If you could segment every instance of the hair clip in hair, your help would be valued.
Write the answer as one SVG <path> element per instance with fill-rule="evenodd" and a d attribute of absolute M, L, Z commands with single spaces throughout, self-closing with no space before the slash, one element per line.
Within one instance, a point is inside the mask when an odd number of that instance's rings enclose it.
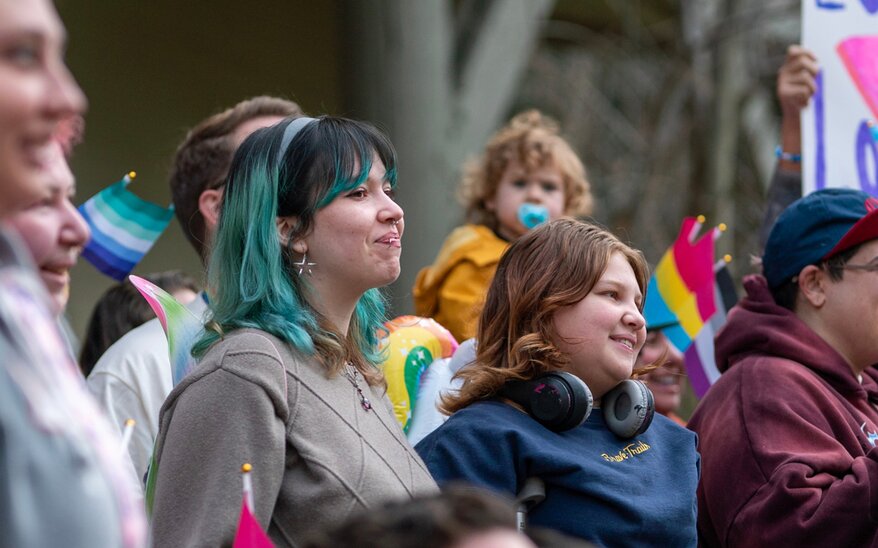
<path fill-rule="evenodd" d="M 547 208 L 540 205 L 529 203 L 523 203 L 518 209 L 517 215 L 520 222 L 529 230 L 546 222 L 549 218 L 549 213 Z"/>
<path fill-rule="evenodd" d="M 298 267 L 297 274 L 301 276 L 303 272 L 306 272 L 309 276 L 313 274 L 311 267 L 316 266 L 316 263 L 310 262 L 307 261 L 307 253 L 303 253 L 302 261 L 298 262 L 294 262 L 292 266 Z"/>

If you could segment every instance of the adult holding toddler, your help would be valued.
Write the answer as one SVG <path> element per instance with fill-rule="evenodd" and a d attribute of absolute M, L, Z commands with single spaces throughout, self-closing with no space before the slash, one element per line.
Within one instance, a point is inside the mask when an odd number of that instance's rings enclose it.
<path fill-rule="evenodd" d="M 212 316 L 202 340 L 192 350 L 202 361 L 172 391 L 162 408 L 156 445 L 157 473 L 152 525 L 156 546 L 227 545 L 232 541 L 241 505 L 241 480 L 237 472 L 243 463 L 253 463 L 254 515 L 277 546 L 297 546 L 311 529 L 326 526 L 380 503 L 433 492 L 437 488 L 421 460 L 411 449 L 394 417 L 377 366 L 381 358 L 377 335 L 383 319 L 383 300 L 377 288 L 391 283 L 399 276 L 403 212 L 393 199 L 396 182 L 396 153 L 387 138 L 371 126 L 339 117 L 290 119 L 252 133 L 237 150 L 227 182 L 209 271 Z"/>
<path fill-rule="evenodd" d="M 481 157 L 466 166 L 460 185 L 460 196 L 466 209 L 467 224 L 456 229 L 447 237 L 433 265 L 422 269 L 417 278 L 413 291 L 416 315 L 431 317 L 447 328 L 460 342 L 476 335 L 476 323 L 490 283 L 502 254 L 510 243 L 538 224 L 564 216 L 589 215 L 592 210 L 592 196 L 582 163 L 565 139 L 559 135 L 557 124 L 536 110 L 530 110 L 516 116 L 490 139 Z"/>
<path fill-rule="evenodd" d="M 606 546 L 695 546 L 698 463 L 695 435 L 653 411 L 652 396 L 644 384 L 630 379 L 636 359 L 646 337 L 642 306 L 649 275 L 644 257 L 601 228 L 577 220 L 559 219 L 538 227 L 515 241 L 501 259 L 480 318 L 476 359 L 457 373 L 462 388 L 443 399 L 443 409 L 453 415 L 416 447 L 440 486 L 462 480 L 514 496 L 534 477 L 545 484 L 545 499 L 531 510 L 527 520 L 534 525 L 553 529 Z"/>

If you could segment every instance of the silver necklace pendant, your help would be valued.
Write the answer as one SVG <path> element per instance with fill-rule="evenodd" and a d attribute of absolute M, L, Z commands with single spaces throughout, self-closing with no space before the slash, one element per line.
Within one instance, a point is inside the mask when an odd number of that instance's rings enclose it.
<path fill-rule="evenodd" d="M 346 363 L 345 375 L 354 387 L 356 389 L 362 408 L 366 411 L 372 410 L 372 405 L 370 401 L 364 393 L 359 383 L 358 377 L 359 373 L 353 365 L 349 363 Z"/>

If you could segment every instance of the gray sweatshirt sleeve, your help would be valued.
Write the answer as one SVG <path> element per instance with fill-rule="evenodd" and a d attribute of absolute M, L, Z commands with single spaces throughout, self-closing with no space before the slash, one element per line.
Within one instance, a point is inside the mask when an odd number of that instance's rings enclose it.
<path fill-rule="evenodd" d="M 786 171 L 776 168 L 769 187 L 766 202 L 766 211 L 760 231 L 760 250 L 764 248 L 771 230 L 777 218 L 786 207 L 796 200 L 802 197 L 802 179 L 800 173 Z"/>
<path fill-rule="evenodd" d="M 283 365 L 269 352 L 235 350 L 226 348 L 217 366 L 209 364 L 192 374 L 198 376 L 184 387 L 187 379 L 172 393 L 163 410 L 160 427 L 157 478 L 152 519 L 153 540 L 156 547 L 231 546 L 242 506 L 242 487 L 241 466 L 248 462 L 254 467 L 251 474 L 255 503 L 255 516 L 264 530 L 268 528 L 284 473 L 286 454 L 285 422 L 288 410 Z"/>

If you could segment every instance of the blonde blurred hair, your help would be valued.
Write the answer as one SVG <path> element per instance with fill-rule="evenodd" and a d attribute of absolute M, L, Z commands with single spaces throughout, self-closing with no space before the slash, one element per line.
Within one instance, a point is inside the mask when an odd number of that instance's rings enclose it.
<path fill-rule="evenodd" d="M 591 215 L 593 199 L 583 164 L 564 138 L 560 136 L 558 123 L 536 110 L 528 110 L 515 116 L 489 140 L 481 156 L 467 163 L 458 190 L 458 196 L 466 211 L 467 222 L 485 225 L 492 229 L 498 228 L 496 213 L 488 210 L 486 203 L 495 196 L 500 180 L 512 161 L 516 161 L 527 171 L 549 166 L 556 168 L 563 178 L 565 203 L 564 215 L 572 216 Z"/>

